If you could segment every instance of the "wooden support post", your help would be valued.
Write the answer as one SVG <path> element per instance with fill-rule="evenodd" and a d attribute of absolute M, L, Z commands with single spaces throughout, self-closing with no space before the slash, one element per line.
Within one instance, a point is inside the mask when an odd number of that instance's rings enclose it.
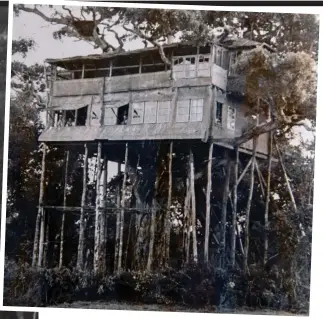
<path fill-rule="evenodd" d="M 272 159 L 272 149 L 273 131 L 269 132 L 268 141 L 268 160 L 267 179 L 267 183 L 266 194 L 265 203 L 264 224 L 265 231 L 264 236 L 264 258 L 263 262 L 265 266 L 268 260 L 268 234 L 269 230 L 268 223 L 269 212 L 270 194 L 271 175 Z"/>
<path fill-rule="evenodd" d="M 206 200 L 206 204 L 205 225 L 205 231 L 204 252 L 204 261 L 206 264 L 209 260 L 209 247 L 210 225 L 210 218 L 211 204 L 212 182 L 212 170 L 213 148 L 213 142 L 211 141 L 210 140 L 209 145 L 208 165 L 207 168 L 207 181 Z"/>
<path fill-rule="evenodd" d="M 125 155 L 124 166 L 125 164 L 122 186 L 121 208 L 120 215 L 120 227 L 119 234 L 120 240 L 119 244 L 118 263 L 118 272 L 120 272 L 122 268 L 122 264 L 123 244 L 123 239 L 124 221 L 125 201 L 126 186 L 128 161 L 128 143 L 126 143 L 125 148 Z"/>
<path fill-rule="evenodd" d="M 84 211 L 86 197 L 87 189 L 87 178 L 88 156 L 88 148 L 86 143 L 84 144 L 85 152 L 84 156 L 83 177 L 83 181 L 81 203 L 80 223 L 79 236 L 78 250 L 77 263 L 77 267 L 79 270 L 83 270 L 84 264 L 84 252 L 85 230 L 85 209 Z"/>
<path fill-rule="evenodd" d="M 61 268 L 63 264 L 63 259 L 64 243 L 64 239 L 65 219 L 65 210 L 63 210 L 62 215 L 61 227 L 60 238 L 60 251 L 59 264 L 59 268 Z M 64 188 L 63 200 L 63 204 L 64 208 L 66 207 L 67 193 L 68 172 L 69 158 L 69 151 L 66 151 L 65 168 Z"/>
<path fill-rule="evenodd" d="M 193 260 L 196 264 L 198 261 L 197 243 L 196 226 L 196 208 L 195 187 L 195 181 L 194 162 L 194 158 L 193 153 L 191 147 L 190 149 L 190 179 L 191 199 L 191 223 L 192 229 L 193 249 Z"/>
<path fill-rule="evenodd" d="M 237 218 L 237 201 L 238 195 L 237 191 L 238 185 L 238 174 L 239 154 L 239 149 L 235 147 L 234 174 L 233 196 L 232 211 L 232 221 L 231 242 L 231 254 L 230 263 L 233 270 L 235 265 L 236 245 L 236 238 Z"/>
<path fill-rule="evenodd" d="M 100 228 L 100 246 L 99 251 L 100 257 L 99 255 L 100 265 L 100 270 L 102 273 L 105 272 L 106 268 L 106 226 L 107 216 L 106 211 L 107 189 L 107 181 L 108 165 L 107 156 L 108 155 L 104 154 L 103 169 L 103 186 L 102 199 L 102 203 L 101 207 L 103 208 L 101 215 Z"/>
<path fill-rule="evenodd" d="M 256 158 L 257 142 L 257 138 L 253 138 L 253 145 L 252 162 L 251 167 L 250 182 L 250 186 L 247 204 L 246 211 L 246 217 L 245 236 L 245 240 L 244 251 L 245 253 L 244 258 L 243 267 L 245 274 L 248 270 L 248 264 L 249 244 L 249 233 L 250 217 L 250 213 L 253 195 L 254 185 L 254 178 L 255 164 Z"/>
<path fill-rule="evenodd" d="M 41 175 L 40 184 L 39 203 L 38 212 L 36 220 L 35 236 L 34 240 L 32 265 L 34 268 L 37 264 L 37 258 L 38 260 L 38 266 L 39 264 L 39 260 L 41 264 L 42 255 L 43 243 L 43 242 L 41 244 L 41 239 L 43 240 L 44 238 L 44 222 L 43 200 L 45 188 L 45 172 L 46 148 L 46 144 L 43 144 L 42 155 L 42 162 Z"/>
<path fill-rule="evenodd" d="M 186 182 L 186 193 L 184 203 L 184 211 L 183 232 L 183 248 L 185 260 L 185 264 L 189 263 L 189 259 L 190 255 L 189 251 L 190 245 L 190 224 L 191 226 L 190 219 L 190 203 L 191 199 L 190 194 L 191 196 L 190 187 L 190 186 L 189 165 L 187 168 L 188 175 L 187 173 Z"/>
<path fill-rule="evenodd" d="M 100 232 L 100 217 L 101 213 L 100 206 L 100 191 L 101 173 L 102 167 L 101 163 L 102 149 L 102 142 L 98 142 L 97 164 L 96 188 L 96 198 L 95 219 L 95 223 L 94 244 L 94 271 L 96 274 L 99 270 L 98 265 L 99 267 L 99 254 Z"/>
<path fill-rule="evenodd" d="M 45 262 L 44 263 L 44 267 L 47 268 L 48 266 L 48 257 L 49 241 L 49 234 L 50 216 L 48 213 L 47 217 L 46 228 L 45 243 L 44 254 L 44 258 Z"/>
<path fill-rule="evenodd" d="M 84 79 L 85 75 L 85 65 L 83 61 L 82 67 L 82 71 L 81 78 Z"/>
<path fill-rule="evenodd" d="M 157 202 L 156 198 L 158 190 L 159 182 L 159 176 L 156 174 L 154 189 L 155 189 L 155 192 L 153 200 L 151 212 L 150 227 L 150 232 L 149 230 L 150 235 L 149 242 L 149 249 L 146 269 L 148 272 L 151 271 L 153 261 L 154 253 L 155 234 L 156 226 L 156 218 Z M 159 154 L 159 148 L 156 155 L 157 160 L 158 162 Z"/>
<path fill-rule="evenodd" d="M 221 232 L 220 241 L 221 245 L 220 249 L 221 267 L 225 267 L 226 259 L 226 234 L 227 212 L 227 207 L 229 195 L 230 187 L 230 180 L 232 164 L 230 159 L 228 155 L 227 158 L 227 168 L 225 174 L 225 179 L 223 193 L 222 204 L 221 225 Z"/>
<path fill-rule="evenodd" d="M 165 267 L 168 267 L 169 257 L 170 234 L 171 232 L 171 215 L 170 208 L 171 210 L 172 192 L 172 170 L 173 150 L 173 142 L 170 142 L 169 154 L 168 177 L 168 195 L 166 212 L 165 221 L 164 219 L 165 240 L 164 244 L 165 246 L 164 250 L 165 254 Z"/>
<path fill-rule="evenodd" d="M 120 208 L 121 204 L 120 189 L 120 183 L 119 183 L 116 190 L 117 194 L 116 205 L 117 209 L 116 222 L 116 230 L 115 247 L 114 266 L 114 271 L 116 272 L 118 269 L 118 259 L 119 253 L 120 233 Z M 121 165 L 122 164 L 118 163 L 117 176 L 119 177 L 121 173 Z"/>
<path fill-rule="evenodd" d="M 280 164 L 283 171 L 284 178 L 287 186 L 288 192 L 290 196 L 290 197 L 294 212 L 297 214 L 299 213 L 297 207 L 296 203 L 291 186 L 289 180 L 288 176 L 282 157 L 281 152 L 278 146 L 278 144 L 274 136 L 273 138 L 273 142 L 274 140 L 275 145 L 278 155 Z M 299 228 L 301 232 L 302 237 L 306 236 L 302 223 L 299 223 Z"/>

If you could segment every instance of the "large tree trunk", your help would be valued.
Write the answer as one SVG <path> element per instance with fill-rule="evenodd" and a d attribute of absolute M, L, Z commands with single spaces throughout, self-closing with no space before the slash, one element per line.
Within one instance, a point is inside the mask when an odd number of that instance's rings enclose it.
<path fill-rule="evenodd" d="M 268 145 L 268 162 L 267 179 L 266 196 L 265 203 L 264 224 L 265 231 L 264 236 L 264 261 L 263 259 L 264 266 L 267 262 L 268 258 L 268 234 L 269 230 L 268 223 L 269 210 L 270 196 L 271 173 L 272 159 L 272 148 L 273 132 L 269 132 Z"/>
<path fill-rule="evenodd" d="M 116 232 L 115 247 L 114 266 L 114 271 L 117 271 L 118 267 L 119 244 L 120 242 L 120 216 L 121 196 L 121 186 L 119 182 L 116 191 L 117 194 L 115 195 L 117 196 L 116 201 L 117 212 L 116 217 Z M 120 177 L 121 171 L 121 163 L 118 163 L 117 170 L 117 176 Z"/>
<path fill-rule="evenodd" d="M 126 143 L 125 148 L 125 166 L 123 179 L 122 188 L 121 206 L 120 217 L 120 231 L 119 229 L 120 235 L 119 233 L 120 239 L 119 245 L 118 264 L 118 272 L 120 272 L 122 268 L 122 264 L 123 246 L 123 242 L 124 222 L 125 205 L 126 185 L 127 176 L 128 156 L 128 143 Z"/>
<path fill-rule="evenodd" d="M 248 264 L 249 244 L 249 235 L 250 215 L 251 207 L 253 195 L 254 185 L 254 175 L 256 156 L 257 142 L 257 138 L 253 138 L 253 149 L 252 160 L 250 176 L 250 186 L 249 193 L 246 210 L 246 220 L 245 233 L 245 237 L 244 254 L 245 252 L 244 258 L 243 267 L 245 274 L 248 270 Z"/>
<path fill-rule="evenodd" d="M 40 186 L 39 203 L 39 207 L 40 225 L 39 244 L 38 253 L 39 251 L 38 258 L 38 267 L 42 267 L 43 255 L 44 242 L 45 222 L 45 212 L 43 206 L 43 200 L 45 188 L 45 166 L 46 150 L 46 146 L 44 143 L 43 150 L 42 164 L 41 177 Z M 37 236 L 35 234 L 35 238 L 37 237 L 38 239 L 38 233 Z M 36 254 L 34 255 L 37 255 L 37 247 L 36 250 Z M 38 245 L 38 242 L 35 244 Z"/>
<path fill-rule="evenodd" d="M 237 147 L 235 150 L 234 171 L 233 192 L 232 214 L 232 221 L 231 242 L 231 256 L 230 261 L 232 269 L 234 268 L 235 264 L 236 248 L 236 244 L 237 214 L 237 199 L 238 195 L 237 191 L 238 185 L 238 174 L 239 154 L 239 150 Z"/>
<path fill-rule="evenodd" d="M 221 238 L 220 245 L 221 243 L 220 253 L 221 263 L 221 267 L 225 267 L 226 263 L 226 234 L 227 212 L 227 208 L 230 189 L 230 183 L 231 169 L 232 165 L 229 156 L 227 156 L 227 168 L 225 174 L 225 178 L 223 194 L 222 203 L 221 225 Z"/>
<path fill-rule="evenodd" d="M 210 225 L 210 218 L 211 204 L 212 182 L 212 173 L 213 151 L 213 142 L 209 142 L 209 154 L 208 158 L 207 175 L 207 181 L 206 200 L 206 204 L 205 225 L 205 232 L 204 253 L 204 261 L 206 264 L 209 260 L 209 247 Z"/>
<path fill-rule="evenodd" d="M 95 223 L 94 244 L 94 272 L 98 274 L 99 268 L 99 254 L 100 234 L 100 217 L 101 213 L 100 206 L 100 187 L 101 177 L 102 167 L 101 163 L 102 149 L 102 142 L 98 142 L 97 166 L 96 187 L 96 195 L 95 216 Z"/>
<path fill-rule="evenodd" d="M 59 268 L 61 268 L 63 264 L 64 241 L 65 219 L 65 212 L 67 196 L 67 191 L 68 175 L 69 155 L 69 151 L 66 151 L 65 168 L 64 186 L 63 203 L 63 208 L 61 225 L 60 240 L 60 249 L 59 264 Z"/>
<path fill-rule="evenodd" d="M 77 263 L 77 267 L 79 270 L 83 270 L 84 264 L 84 253 L 85 231 L 85 207 L 87 188 L 87 179 L 88 157 L 88 149 L 87 144 L 84 145 L 85 149 L 84 159 L 83 174 L 83 183 L 82 188 L 81 207 L 80 218 L 79 239 L 78 248 Z"/>
<path fill-rule="evenodd" d="M 193 149 L 190 149 L 190 180 L 191 200 L 191 225 L 192 229 L 193 249 L 193 260 L 196 264 L 198 261 L 197 240 L 196 227 L 196 206 L 195 189 L 195 185 L 194 158 L 192 150 Z"/>
<path fill-rule="evenodd" d="M 171 223 L 171 212 L 172 190 L 172 169 L 173 147 L 173 142 L 170 142 L 169 154 L 168 177 L 168 192 L 167 205 L 164 223 L 165 238 L 164 243 L 164 249 L 165 267 L 168 267 L 169 263 L 169 247 L 170 243 Z"/>

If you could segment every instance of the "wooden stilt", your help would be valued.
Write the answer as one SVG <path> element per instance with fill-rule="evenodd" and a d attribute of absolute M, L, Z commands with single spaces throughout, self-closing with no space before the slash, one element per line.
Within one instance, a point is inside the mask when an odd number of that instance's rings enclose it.
<path fill-rule="evenodd" d="M 117 195 L 116 205 L 117 209 L 116 222 L 116 230 L 115 247 L 114 266 L 114 271 L 117 271 L 118 267 L 118 257 L 119 253 L 120 233 L 120 208 L 121 204 L 120 189 L 120 184 L 119 184 L 116 191 Z M 120 176 L 121 172 L 121 165 L 119 162 L 118 165 L 117 176 Z"/>
<path fill-rule="evenodd" d="M 82 188 L 81 207 L 80 222 L 79 237 L 78 250 L 77 263 L 77 267 L 79 270 L 83 270 L 84 264 L 84 252 L 85 230 L 85 209 L 84 211 L 86 197 L 87 189 L 87 179 L 88 157 L 88 148 L 86 143 L 84 144 L 85 152 L 84 156 L 83 177 L 83 184 Z"/>
<path fill-rule="evenodd" d="M 173 150 L 173 142 L 170 142 L 169 154 L 168 177 L 168 195 L 166 212 L 165 221 L 164 219 L 165 239 L 164 246 L 165 246 L 164 250 L 165 254 L 164 259 L 165 257 L 165 267 L 168 267 L 169 257 L 170 234 L 171 230 L 171 215 L 170 208 L 171 210 L 172 192 L 172 170 Z"/>
<path fill-rule="evenodd" d="M 64 242 L 64 238 L 65 218 L 65 210 L 63 210 L 62 215 L 61 227 L 60 238 L 60 251 L 59 264 L 59 268 L 61 268 L 63 264 L 63 260 Z M 64 208 L 66 207 L 67 193 L 68 174 L 69 156 L 69 151 L 66 151 L 65 168 L 64 188 L 63 203 Z"/>
<path fill-rule="evenodd" d="M 153 261 L 154 251 L 155 236 L 156 222 L 156 217 L 157 203 L 156 196 L 158 191 L 159 181 L 159 177 L 160 176 L 156 175 L 155 184 L 154 189 L 155 187 L 155 191 L 151 212 L 150 227 L 149 234 L 150 232 L 149 245 L 149 249 L 147 263 L 146 269 L 148 272 L 151 271 Z M 158 161 L 159 153 L 159 149 L 156 156 L 156 157 Z"/>
<path fill-rule="evenodd" d="M 101 207 L 103 208 L 100 215 L 101 218 L 100 223 L 100 233 L 99 254 L 99 264 L 100 271 L 101 273 L 105 272 L 106 268 L 106 226 L 107 216 L 105 208 L 106 208 L 107 192 L 107 182 L 108 164 L 107 157 L 105 153 L 104 157 L 103 166 L 103 184 L 102 199 L 102 203 Z"/>
<path fill-rule="evenodd" d="M 44 257 L 44 267 L 47 268 L 48 266 L 48 257 L 49 241 L 49 232 L 50 218 L 50 214 L 48 214 L 46 224 L 46 231 L 45 240 Z"/>
<path fill-rule="evenodd" d="M 100 234 L 100 217 L 101 213 L 100 206 L 100 188 L 102 165 L 101 166 L 102 148 L 102 142 L 98 142 L 97 166 L 96 188 L 96 203 L 95 216 L 95 220 L 94 249 L 94 271 L 96 274 L 99 270 L 99 254 Z"/>
<path fill-rule="evenodd" d="M 237 218 L 237 200 L 238 196 L 237 192 L 238 184 L 238 172 L 239 154 L 239 150 L 237 147 L 235 150 L 234 171 L 233 199 L 232 208 L 232 221 L 231 242 L 231 255 L 230 262 L 232 269 L 233 269 L 235 265 L 236 247 L 236 238 Z"/>
<path fill-rule="evenodd" d="M 207 181 L 206 200 L 206 204 L 205 225 L 205 231 L 204 252 L 204 261 L 206 264 L 209 260 L 209 247 L 210 225 L 210 218 L 211 204 L 212 182 L 212 169 L 213 147 L 213 143 L 212 140 L 209 144 L 209 150 L 207 172 Z"/>
<path fill-rule="evenodd" d="M 264 224 L 265 231 L 264 236 L 264 258 L 263 262 L 265 266 L 268 260 L 268 234 L 269 230 L 268 223 L 269 212 L 270 194 L 271 175 L 272 159 L 272 147 L 273 133 L 272 130 L 269 134 L 268 143 L 268 160 L 267 179 L 267 183 L 266 194 L 265 203 Z"/>
<path fill-rule="evenodd" d="M 125 161 L 124 165 L 125 165 L 123 180 L 122 187 L 121 208 L 120 215 L 120 235 L 119 233 L 120 239 L 119 245 L 118 262 L 118 272 L 120 272 L 122 268 L 122 264 L 123 246 L 123 240 L 124 220 L 125 202 L 126 184 L 127 176 L 128 156 L 128 143 L 126 143 L 125 148 Z"/>
<path fill-rule="evenodd" d="M 46 144 L 43 144 L 43 148 L 42 150 L 43 154 L 42 158 L 42 162 L 41 177 L 40 184 L 39 203 L 38 214 L 36 222 L 36 227 L 34 244 L 33 257 L 33 266 L 36 266 L 36 262 L 39 267 L 41 267 L 42 263 L 43 254 L 45 223 L 44 215 L 43 202 L 45 187 L 45 170 L 46 148 L 47 148 Z M 37 228 L 38 224 L 39 222 L 39 228 Z M 37 261 L 37 256 L 38 258 L 38 264 Z"/>
<path fill-rule="evenodd" d="M 251 166 L 250 183 L 249 195 L 248 198 L 246 210 L 246 216 L 245 237 L 244 253 L 245 251 L 243 267 L 245 273 L 248 271 L 248 264 L 249 244 L 249 234 L 250 214 L 251 206 L 253 194 L 254 186 L 254 175 L 255 165 L 256 157 L 255 159 L 256 154 L 257 144 L 257 138 L 253 138 L 253 147 L 252 162 Z"/>
<path fill-rule="evenodd" d="M 189 255 L 190 239 L 190 203 L 191 199 L 190 194 L 191 196 L 190 189 L 190 188 L 189 165 L 187 171 L 188 173 L 186 179 L 186 193 L 184 203 L 184 210 L 183 231 L 183 246 L 185 264 L 189 262 L 190 253 Z"/>
<path fill-rule="evenodd" d="M 193 249 L 193 259 L 196 264 L 198 261 L 197 243 L 196 226 L 196 208 L 195 187 L 195 180 L 194 175 L 195 177 L 194 166 L 194 158 L 193 153 L 191 148 L 190 151 L 190 179 L 191 199 L 191 225 L 192 229 Z"/>
<path fill-rule="evenodd" d="M 230 159 L 227 155 L 227 168 L 225 174 L 225 179 L 223 193 L 222 204 L 221 225 L 221 237 L 220 235 L 221 241 L 220 253 L 221 263 L 221 267 L 225 267 L 226 261 L 226 249 L 225 251 L 226 243 L 226 234 L 227 212 L 227 207 L 229 195 L 230 180 L 232 164 Z"/>

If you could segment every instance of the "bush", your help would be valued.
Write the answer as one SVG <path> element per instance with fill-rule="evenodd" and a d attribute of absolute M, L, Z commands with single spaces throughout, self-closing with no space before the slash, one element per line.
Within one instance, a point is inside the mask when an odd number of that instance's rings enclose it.
<path fill-rule="evenodd" d="M 6 261 L 4 284 L 4 306 L 47 306 L 78 301 L 114 301 L 147 304 L 156 304 L 185 306 L 191 308 L 216 307 L 217 311 L 234 309 L 245 307 L 256 309 L 262 308 L 280 310 L 290 310 L 290 303 L 286 286 L 280 284 L 282 278 L 274 271 L 265 271 L 259 266 L 253 267 L 248 275 L 238 271 L 229 272 L 215 267 L 190 265 L 181 271 L 170 269 L 166 271 L 152 273 L 124 272 L 118 275 L 96 275 L 92 272 L 80 272 L 73 269 L 64 268 L 60 269 L 36 270 L 25 264 L 19 265 L 11 261 Z M 305 309 L 294 309 L 300 312 Z"/>

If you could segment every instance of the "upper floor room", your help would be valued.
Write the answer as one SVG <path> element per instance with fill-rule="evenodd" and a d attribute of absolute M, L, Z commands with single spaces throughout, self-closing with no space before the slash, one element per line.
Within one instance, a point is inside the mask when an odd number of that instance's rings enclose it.
<path fill-rule="evenodd" d="M 212 84 L 225 91 L 230 87 L 230 80 L 236 77 L 234 65 L 238 57 L 243 51 L 252 49 L 263 44 L 243 38 L 227 38 L 220 43 L 198 46 L 191 43 L 176 43 L 164 45 L 163 50 L 171 65 L 165 65 L 157 48 L 153 47 L 132 51 L 113 53 L 105 53 L 97 55 L 80 56 L 62 59 L 49 59 L 45 61 L 51 65 L 51 71 L 47 78 L 52 88 L 52 95 L 57 96 L 69 95 L 88 94 L 99 94 L 99 85 L 94 93 L 90 83 L 98 83 L 99 79 L 108 78 L 105 82 L 109 85 L 109 91 L 113 92 L 146 89 L 175 86 L 205 85 Z"/>

